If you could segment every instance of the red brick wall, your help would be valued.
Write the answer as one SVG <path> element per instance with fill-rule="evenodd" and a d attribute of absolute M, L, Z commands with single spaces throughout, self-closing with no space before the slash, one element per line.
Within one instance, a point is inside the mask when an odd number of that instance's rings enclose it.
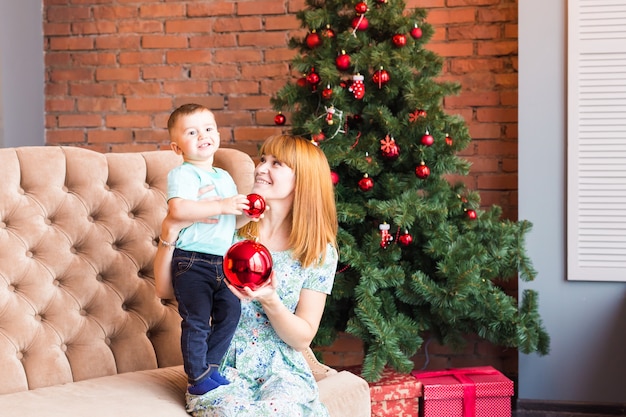
<path fill-rule="evenodd" d="M 224 146 L 236 147 L 254 155 L 259 141 L 280 130 L 274 125 L 270 97 L 283 86 L 290 75 L 290 60 L 294 53 L 285 46 L 291 36 L 304 34 L 294 13 L 304 7 L 304 0 L 168 0 L 44 0 L 44 21 L 46 76 L 46 143 L 88 147 L 98 151 L 121 152 L 168 148 L 166 121 L 169 114 L 179 104 L 192 100 L 203 103 L 215 111 Z M 517 217 L 517 0 L 407 0 L 407 7 L 423 7 L 429 10 L 428 21 L 435 26 L 436 33 L 428 47 L 446 58 L 443 78 L 461 82 L 462 94 L 444 100 L 448 112 L 461 114 L 468 124 L 474 142 L 462 154 L 474 164 L 471 173 L 464 181 L 472 188 L 480 191 L 484 205 L 499 204 L 507 218 Z M 480 351 L 488 351 L 492 357 L 502 357 L 491 348 L 478 342 L 471 346 L 464 357 L 480 357 Z M 452 356 L 444 351 L 442 357 L 451 360 Z"/>

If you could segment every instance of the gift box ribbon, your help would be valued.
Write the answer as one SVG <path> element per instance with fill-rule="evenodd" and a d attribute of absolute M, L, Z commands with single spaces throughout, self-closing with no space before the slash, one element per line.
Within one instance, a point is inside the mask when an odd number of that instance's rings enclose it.
<path fill-rule="evenodd" d="M 450 376 L 456 379 L 462 384 L 463 392 L 463 417 L 475 417 L 476 403 L 476 386 L 474 382 L 468 375 L 496 375 L 500 373 L 492 368 L 470 368 L 460 369 L 453 368 L 445 370 L 437 371 L 421 372 L 417 371 L 411 372 L 417 379 L 424 378 Z"/>

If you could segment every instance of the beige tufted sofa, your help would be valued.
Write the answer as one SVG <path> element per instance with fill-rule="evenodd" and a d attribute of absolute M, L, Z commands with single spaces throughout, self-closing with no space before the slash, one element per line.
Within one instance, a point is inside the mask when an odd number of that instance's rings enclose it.
<path fill-rule="evenodd" d="M 179 342 L 180 320 L 174 304 L 155 297 L 152 265 L 160 222 L 165 213 L 166 172 L 181 161 L 170 151 L 117 154 L 103 154 L 79 148 L 54 146 L 0 149 L 0 383 L 0 415 L 4 417 L 30 416 L 63 417 L 185 416 L 184 399 L 186 380 L 182 368 Z M 345 371 L 339 373 L 311 360 L 322 398 L 334 417 L 344 416 L 357 417 L 370 415 L 369 390 L 365 380 Z M 215 164 L 229 170 L 244 193 L 251 187 L 253 162 L 246 154 L 232 149 L 220 149 Z"/>

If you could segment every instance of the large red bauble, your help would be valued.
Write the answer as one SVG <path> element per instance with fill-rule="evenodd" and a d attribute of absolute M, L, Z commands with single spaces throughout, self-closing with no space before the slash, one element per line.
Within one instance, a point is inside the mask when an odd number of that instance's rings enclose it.
<path fill-rule="evenodd" d="M 410 34 L 414 39 L 418 39 L 422 37 L 422 29 L 416 26 L 411 30 Z"/>
<path fill-rule="evenodd" d="M 339 176 L 335 171 L 331 171 L 331 180 L 333 184 L 333 185 L 337 185 L 339 182 Z"/>
<path fill-rule="evenodd" d="M 358 185 L 361 190 L 365 192 L 370 191 L 374 186 L 374 181 L 366 174 L 364 177 L 359 180 Z"/>
<path fill-rule="evenodd" d="M 357 16 L 353 18 L 352 22 L 352 26 L 354 29 L 363 31 L 367 29 L 369 27 L 369 23 L 368 19 L 364 16 Z"/>
<path fill-rule="evenodd" d="M 406 40 L 406 35 L 402 34 L 395 34 L 392 38 L 392 40 L 395 46 L 398 47 L 402 47 L 406 45 L 407 39 Z"/>
<path fill-rule="evenodd" d="M 389 82 L 390 78 L 390 77 L 389 73 L 385 70 L 381 68 L 381 69 L 376 71 L 373 75 L 372 77 L 372 81 L 380 88 L 384 85 Z"/>
<path fill-rule="evenodd" d="M 350 68 L 351 62 L 350 56 L 348 55 L 343 51 L 342 52 L 339 56 L 338 55 L 335 61 L 337 69 L 341 70 L 342 72 Z"/>
<path fill-rule="evenodd" d="M 434 141 L 434 137 L 427 132 L 422 136 L 421 141 L 421 143 L 426 146 L 430 146 L 433 145 Z"/>
<path fill-rule="evenodd" d="M 244 211 L 248 216 L 252 218 L 257 218 L 265 211 L 266 205 L 265 201 L 261 195 L 255 193 L 247 194 L 247 196 L 249 203 L 249 209 Z"/>
<path fill-rule="evenodd" d="M 284 125 L 286 121 L 286 119 L 284 115 L 280 113 L 279 112 L 276 116 L 275 114 L 274 120 L 275 124 L 281 126 L 279 125 Z"/>
<path fill-rule="evenodd" d="M 467 211 L 467 215 L 470 220 L 476 220 L 477 218 L 477 213 L 476 211 L 472 209 L 468 209 Z"/>
<path fill-rule="evenodd" d="M 405 246 L 409 246 L 412 242 L 413 241 L 413 237 L 410 235 L 408 231 L 405 231 L 403 234 L 398 237 L 398 241 L 401 245 Z"/>
<path fill-rule="evenodd" d="M 368 11 L 368 7 L 366 2 L 360 2 L 355 5 L 355 9 L 356 13 L 360 14 L 364 14 Z"/>
<path fill-rule="evenodd" d="M 313 49 L 321 45 L 322 41 L 319 35 L 314 31 L 313 31 L 306 36 L 305 42 L 308 48 Z"/>
<path fill-rule="evenodd" d="M 271 255 L 268 249 L 260 243 L 250 240 L 243 240 L 232 245 L 228 250 L 224 257 L 223 264 L 223 270 L 226 278 L 230 284 L 239 289 L 247 287 L 253 290 L 257 289 L 265 283 L 271 274 L 273 263 Z"/>
<path fill-rule="evenodd" d="M 425 179 L 426 178 L 430 175 L 430 168 L 423 163 L 416 167 L 415 172 L 416 176 L 421 179 Z"/>

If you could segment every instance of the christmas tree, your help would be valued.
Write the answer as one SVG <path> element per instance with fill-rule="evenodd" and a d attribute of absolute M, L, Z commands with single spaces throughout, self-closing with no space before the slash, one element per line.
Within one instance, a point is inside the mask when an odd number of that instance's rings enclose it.
<path fill-rule="evenodd" d="M 462 346 L 467 334 L 475 334 L 500 346 L 514 347 L 525 353 L 548 353 L 549 339 L 537 311 L 537 294 L 526 289 L 519 303 L 496 283 L 516 277 L 531 281 L 536 274 L 525 252 L 524 238 L 531 226 L 527 221 L 503 220 L 498 205 L 481 210 L 479 194 L 460 183 L 450 183 L 450 174 L 467 176 L 471 165 L 456 154 L 471 142 L 465 121 L 442 110 L 444 96 L 459 93 L 460 85 L 437 81 L 443 62 L 439 56 L 423 47 L 434 33 L 423 9 L 406 10 L 403 0 L 307 0 L 307 7 L 297 15 L 307 32 L 306 37 L 290 39 L 290 47 L 299 50 L 291 65 L 302 76 L 287 84 L 272 98 L 276 124 L 284 125 L 288 116 L 292 133 L 311 138 L 327 154 L 335 183 L 340 224 L 339 241 L 340 265 L 315 344 L 329 345 L 341 330 L 361 338 L 366 348 L 362 374 L 371 382 L 378 379 L 387 363 L 403 373 L 413 369 L 411 358 L 421 346 L 426 332 L 445 345 Z"/>

